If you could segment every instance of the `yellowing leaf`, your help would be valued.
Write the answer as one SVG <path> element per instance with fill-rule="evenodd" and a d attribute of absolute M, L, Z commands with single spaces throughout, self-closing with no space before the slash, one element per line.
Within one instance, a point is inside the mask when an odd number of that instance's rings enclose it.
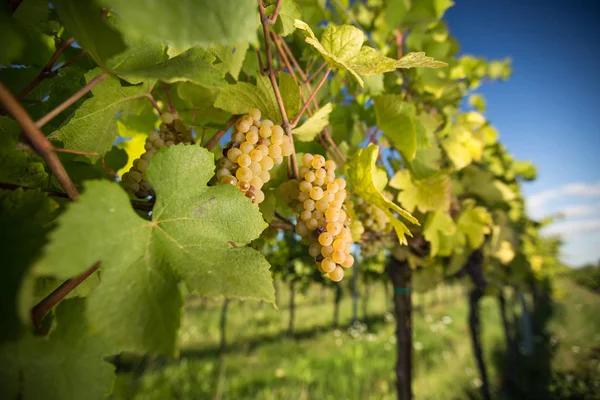
<path fill-rule="evenodd" d="M 430 256 L 433 257 L 439 253 L 441 241 L 456 233 L 456 226 L 448 213 L 444 211 L 438 211 L 429 214 L 423 228 L 423 234 L 426 240 L 430 242 Z"/>
<path fill-rule="evenodd" d="M 425 213 L 429 211 L 444 210 L 448 210 L 450 203 L 451 187 L 451 183 L 448 175 L 442 172 L 421 180 L 417 180 L 413 178 L 408 170 L 399 170 L 390 181 L 390 186 L 400 190 L 397 198 L 400 203 L 407 211 L 412 212 L 417 208 L 421 212 Z"/>
<path fill-rule="evenodd" d="M 488 211 L 482 206 L 476 206 L 475 200 L 467 199 L 462 204 L 463 210 L 457 221 L 458 231 L 466 237 L 470 249 L 474 250 L 480 247 L 484 240 L 486 234 L 490 233 L 490 227 L 492 223 L 492 217 Z"/>
<path fill-rule="evenodd" d="M 365 39 L 363 31 L 351 25 L 331 26 L 324 31 L 320 43 L 307 23 L 296 19 L 294 26 L 303 31 L 306 37 L 305 41 L 314 47 L 332 67 L 348 70 L 357 80 L 361 87 L 364 87 L 364 83 L 360 75 L 370 76 L 393 71 L 399 68 L 410 68 L 415 67 L 438 68 L 449 65 L 435 60 L 431 57 L 427 57 L 423 52 L 406 54 L 399 61 L 385 56 L 372 47 L 362 45 Z"/>
<path fill-rule="evenodd" d="M 295 138 L 301 141 L 312 141 L 318 133 L 319 134 L 329 123 L 329 115 L 332 111 L 332 103 L 328 103 L 319 109 L 314 115 L 310 117 L 299 127 L 292 130 Z"/>
<path fill-rule="evenodd" d="M 347 160 L 345 171 L 347 178 L 355 193 L 364 198 L 365 201 L 376 206 L 385 212 L 389 217 L 398 237 L 400 243 L 407 244 L 406 235 L 412 236 L 409 230 L 404 223 L 394 216 L 393 212 L 396 212 L 405 219 L 414 224 L 419 225 L 419 222 L 408 212 L 393 202 L 387 199 L 376 187 L 374 181 L 374 176 L 378 151 L 378 146 L 370 144 L 366 147 L 359 150 L 351 157 Z"/>

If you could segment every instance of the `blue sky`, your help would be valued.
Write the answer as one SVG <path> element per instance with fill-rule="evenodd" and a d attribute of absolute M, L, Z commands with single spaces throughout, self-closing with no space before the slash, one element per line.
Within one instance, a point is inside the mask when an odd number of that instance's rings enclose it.
<path fill-rule="evenodd" d="M 540 217 L 562 211 L 567 217 L 545 229 L 548 234 L 561 234 L 566 243 L 563 249 L 563 260 L 573 266 L 600 259 L 600 67 L 598 63 L 600 59 L 600 2 L 593 0 L 552 0 L 544 1 L 522 0 L 455 0 L 456 4 L 444 15 L 451 32 L 461 44 L 461 53 L 492 58 L 512 57 L 514 74 L 509 81 L 484 85 L 479 91 L 486 96 L 488 107 L 485 115 L 498 128 L 502 141 L 517 158 L 531 160 L 538 168 L 538 180 L 524 185 L 530 215 Z"/>

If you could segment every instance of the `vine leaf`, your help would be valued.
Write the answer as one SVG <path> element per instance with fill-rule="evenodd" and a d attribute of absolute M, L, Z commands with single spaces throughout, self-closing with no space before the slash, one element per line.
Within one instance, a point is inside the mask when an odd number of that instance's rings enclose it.
<path fill-rule="evenodd" d="M 367 147 L 359 150 L 347 161 L 345 171 L 347 178 L 355 193 L 362 197 L 368 202 L 378 207 L 386 213 L 390 218 L 401 244 L 408 244 L 405 235 L 413 236 L 404 223 L 394 216 L 393 212 L 397 212 L 401 216 L 408 221 L 419 226 L 418 220 L 405 210 L 393 202 L 387 199 L 375 186 L 374 181 L 375 166 L 379 149 L 375 144 L 369 144 Z"/>
<path fill-rule="evenodd" d="M 104 399 L 111 391 L 115 377 L 115 367 L 101 358 L 116 353 L 116 348 L 99 334 L 90 332 L 85 316 L 85 301 L 81 299 L 69 299 L 62 302 L 57 308 L 56 314 L 57 328 L 50 333 L 48 338 L 24 336 L 18 341 L 5 344 L 0 350 L 0 383 L 5 398 L 26 400 L 43 399 L 53 400 Z"/>
<path fill-rule="evenodd" d="M 50 135 L 49 139 L 62 141 L 64 147 L 83 151 L 105 154 L 112 146 L 118 135 L 117 124 L 118 114 L 123 112 L 128 105 L 128 100 L 149 91 L 147 83 L 136 86 L 121 87 L 120 80 L 114 77 L 108 77 L 92 89 L 93 97 L 86 100 L 73 114 L 66 124 Z M 86 73 L 86 81 L 89 81 L 99 74 L 99 69 Z"/>
<path fill-rule="evenodd" d="M 479 248 L 483 242 L 486 234 L 491 232 L 490 228 L 493 222 L 491 214 L 482 206 L 477 206 L 475 201 L 472 199 L 467 199 L 463 201 L 462 206 L 463 210 L 457 221 L 457 231 L 464 236 L 464 243 L 468 244 L 471 250 Z"/>
<path fill-rule="evenodd" d="M 104 66 L 106 61 L 111 57 L 126 50 L 121 34 L 106 22 L 102 15 L 102 10 L 92 1 L 66 0 L 55 0 L 53 4 L 63 25 L 73 36 L 81 47 L 89 53 L 100 66 Z"/>
<path fill-rule="evenodd" d="M 329 123 L 329 114 L 333 111 L 332 103 L 328 103 L 320 108 L 314 115 L 310 117 L 299 127 L 292 130 L 292 132 L 299 141 L 304 141 L 308 142 L 313 140 Z"/>
<path fill-rule="evenodd" d="M 244 82 L 239 82 L 233 85 L 228 85 L 221 90 L 214 104 L 214 106 L 234 114 L 243 114 L 248 112 L 255 107 L 261 110 L 263 119 L 270 119 L 276 124 L 280 124 L 283 122 L 274 92 L 268 77 L 261 76 L 257 76 L 257 85 Z M 290 119 L 299 111 L 300 105 L 300 90 L 291 77 L 287 74 L 279 74 L 279 80 L 284 103 Z"/>
<path fill-rule="evenodd" d="M 214 64 L 214 67 L 223 73 L 223 74 L 228 73 L 236 80 L 237 80 L 243 65 L 249 45 L 249 41 L 243 41 L 229 45 L 216 45 L 208 50 L 217 57 L 219 62 Z"/>
<path fill-rule="evenodd" d="M 292 0 L 282 0 L 278 17 L 274 27 L 278 33 L 282 36 L 287 36 L 293 33 L 295 29 L 294 22 L 295 24 L 295 20 L 301 17 L 302 13 L 300 9 L 296 3 Z M 266 8 L 267 15 L 272 16 L 276 7 L 274 3 Z M 272 2 L 276 3 L 276 1 Z"/>
<path fill-rule="evenodd" d="M 139 82 L 145 79 L 155 79 L 170 83 L 181 81 L 190 81 L 194 83 L 209 86 L 221 86 L 225 84 L 223 77 L 223 73 L 213 66 L 216 57 L 208 51 L 200 48 L 192 48 L 172 58 L 154 63 L 143 68 L 137 69 L 118 71 L 117 73 L 127 79 L 131 77 L 135 79 Z"/>
<path fill-rule="evenodd" d="M 101 0 L 98 2 L 112 10 L 119 16 L 119 26 L 121 30 L 135 37 L 145 37 L 155 42 L 165 42 L 178 48 L 185 49 L 198 45 L 205 46 L 216 44 L 231 44 L 244 40 L 256 41 L 256 31 L 260 22 L 255 0 L 218 1 L 210 0 L 181 0 L 174 2 L 159 2 L 151 0 L 130 0 L 126 1 L 112 0 Z"/>
<path fill-rule="evenodd" d="M 251 297 L 273 302 L 274 294 L 269 265 L 261 254 L 251 248 L 234 245 L 248 243 L 258 237 L 267 226 L 258 209 L 236 188 L 230 185 L 206 186 L 214 171 L 213 155 L 204 148 L 180 145 L 159 150 L 147 171 L 147 175 L 157 194 L 151 222 L 139 217 L 130 206 L 128 196 L 116 183 L 89 181 L 81 198 L 63 214 L 42 259 L 36 268 L 36 273 L 66 278 L 79 274 L 97 260 L 101 261 L 102 282 L 89 297 L 88 317 L 93 328 L 119 344 L 118 348 L 174 354 L 177 329 L 180 323 L 182 301 L 178 286 L 183 281 L 190 290 L 204 296 Z"/>
<path fill-rule="evenodd" d="M 404 101 L 401 95 L 394 95 L 390 94 L 375 97 L 374 101 L 377 125 L 390 139 L 394 145 L 401 153 L 405 160 L 410 161 L 414 159 L 417 148 L 417 135 L 415 123 L 415 111 L 414 106 Z"/>
<path fill-rule="evenodd" d="M 447 64 L 426 56 L 424 52 L 410 53 L 398 60 L 387 57 L 371 47 L 362 45 L 365 39 L 363 31 L 351 25 L 329 26 L 324 32 L 319 42 L 309 25 L 300 20 L 295 20 L 295 27 L 301 30 L 306 37 L 305 41 L 316 49 L 332 67 L 349 71 L 356 79 L 362 88 L 364 83 L 360 75 L 371 76 L 393 71 L 399 68 L 412 68 L 416 67 L 435 68 L 445 67 Z"/>
<path fill-rule="evenodd" d="M 49 229 L 48 224 L 51 220 L 51 214 L 57 205 L 37 190 L 25 191 L 21 190 L 11 191 L 0 190 L 0 251 L 6 262 L 3 271 L 3 278 L 0 283 L 0 309 L 2 310 L 0 322 L 0 343 L 7 339 L 15 339 L 21 327 L 17 297 L 21 286 L 30 265 L 39 255 L 42 247 L 46 241 L 46 234 Z"/>
<path fill-rule="evenodd" d="M 425 238 L 430 244 L 430 257 L 435 257 L 440 250 L 441 242 L 449 236 L 456 234 L 456 226 L 450 215 L 445 211 L 440 211 L 429 213 L 423 228 L 423 234 Z"/>
<path fill-rule="evenodd" d="M 399 170 L 390 181 L 389 185 L 394 188 L 400 190 L 397 197 L 398 202 L 408 211 L 413 212 L 416 208 L 423 213 L 430 211 L 443 210 L 448 210 L 450 205 L 451 193 L 451 182 L 449 176 L 443 171 L 424 179 L 419 180 L 413 178 L 408 170 Z"/>

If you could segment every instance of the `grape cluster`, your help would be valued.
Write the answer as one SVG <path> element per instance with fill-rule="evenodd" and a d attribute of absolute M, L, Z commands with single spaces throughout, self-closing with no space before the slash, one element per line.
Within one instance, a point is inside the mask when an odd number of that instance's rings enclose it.
<path fill-rule="evenodd" d="M 382 248 L 388 248 L 392 246 L 394 242 L 393 236 L 387 235 L 392 229 L 392 225 L 390 219 L 386 213 L 378 207 L 369 203 L 359 196 L 355 201 L 356 207 L 350 211 L 351 215 L 355 215 L 360 222 L 361 228 L 353 227 L 358 231 L 362 229 L 361 236 L 364 232 L 369 237 L 361 243 L 361 253 L 368 257 L 375 255 Z M 382 192 L 388 199 L 393 200 L 393 194 L 389 192 Z"/>
<path fill-rule="evenodd" d="M 265 195 L 261 188 L 271 179 L 269 171 L 275 166 L 282 163 L 284 157 L 293 154 L 293 145 L 281 126 L 275 125 L 271 120 L 265 119 L 261 121 L 261 111 L 253 108 L 248 114 L 241 117 L 236 123 L 231 142 L 223 150 L 223 157 L 217 163 L 216 179 L 218 183 L 236 185 L 255 205 L 264 202 Z"/>
<path fill-rule="evenodd" d="M 149 133 L 144 146 L 145 150 L 141 157 L 133 161 L 132 168 L 121 177 L 122 183 L 128 192 L 134 193 L 137 198 L 144 198 L 154 194 L 151 184 L 147 181 L 146 172 L 150 161 L 158 150 L 163 147 L 169 147 L 181 143 L 192 143 L 192 138 L 191 133 L 179 118 L 172 114 L 167 112 L 162 114 L 162 123 L 159 128 L 158 132 L 154 131 Z"/>
<path fill-rule="evenodd" d="M 304 242 L 309 245 L 309 252 L 317 263 L 319 270 L 332 280 L 338 282 L 344 278 L 344 269 L 353 266 L 354 258 L 350 253 L 352 242 L 352 237 L 348 226 L 350 219 L 346 213 L 344 204 L 347 194 L 345 189 L 346 183 L 343 178 L 335 178 L 336 165 L 332 160 L 326 160 L 322 155 L 314 155 L 306 153 L 302 157 L 303 166 L 299 168 L 300 179 L 287 181 L 280 186 L 281 193 L 287 197 L 291 204 L 296 210 L 298 217 L 298 221 L 296 225 L 296 233 L 302 237 Z"/>

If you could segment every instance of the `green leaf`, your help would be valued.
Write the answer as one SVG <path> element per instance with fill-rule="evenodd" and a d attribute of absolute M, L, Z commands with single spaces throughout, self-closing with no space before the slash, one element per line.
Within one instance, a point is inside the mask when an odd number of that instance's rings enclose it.
<path fill-rule="evenodd" d="M 389 185 L 394 188 L 400 190 L 397 200 L 407 211 L 412 212 L 417 209 L 423 213 L 430 211 L 446 210 L 450 207 L 451 185 L 449 176 L 445 173 L 441 172 L 426 179 L 420 180 L 413 179 L 408 170 L 399 170 L 390 181 Z"/>
<path fill-rule="evenodd" d="M 95 2 L 91 1 L 67 0 L 54 0 L 53 4 L 63 25 L 73 36 L 81 47 L 89 53 L 100 66 L 104 66 L 106 61 L 113 56 L 127 49 L 119 32 L 109 25 L 103 17 L 101 7 L 98 7 Z"/>
<path fill-rule="evenodd" d="M 469 106 L 473 107 L 479 111 L 480 112 L 484 112 L 486 108 L 486 101 L 482 94 L 472 94 L 469 98 Z"/>
<path fill-rule="evenodd" d="M 120 28 L 125 32 L 135 37 L 145 37 L 155 42 L 165 42 L 181 49 L 185 49 L 195 46 L 208 46 L 218 44 L 232 44 L 246 40 L 256 43 L 256 31 L 260 22 L 256 2 L 252 0 L 220 1 L 206 0 L 182 0 L 174 2 L 159 2 L 151 0 L 100 0 L 101 4 L 115 11 L 120 18 Z"/>
<path fill-rule="evenodd" d="M 413 68 L 417 67 L 430 68 L 439 68 L 449 66 L 446 63 L 438 61 L 431 57 L 427 57 L 424 52 L 415 52 L 407 54 L 398 60 L 384 56 L 380 52 L 373 48 L 368 46 L 363 46 L 357 56 L 348 61 L 349 66 L 361 75 L 377 75 L 387 72 L 391 72 L 399 68 Z"/>
<path fill-rule="evenodd" d="M 352 157 L 347 160 L 345 170 L 348 181 L 356 194 L 364 198 L 365 201 L 376 206 L 385 212 L 389 217 L 398 237 L 400 243 L 407 244 L 406 235 L 412 236 L 409 230 L 404 223 L 394 216 L 393 212 L 396 212 L 405 219 L 414 224 L 419 225 L 419 222 L 408 212 L 393 202 L 387 199 L 376 187 L 374 181 L 375 166 L 379 149 L 376 145 L 370 144 L 365 148 L 358 150 Z"/>
<path fill-rule="evenodd" d="M 249 45 L 248 41 L 242 41 L 237 43 L 228 45 L 216 45 L 208 50 L 217 57 L 219 62 L 214 64 L 214 67 L 224 74 L 228 73 L 236 80 L 237 80 L 246 56 Z"/>
<path fill-rule="evenodd" d="M 182 280 L 190 290 L 203 296 L 252 297 L 273 302 L 274 293 L 268 264 L 261 254 L 248 247 L 241 247 L 235 243 L 247 243 L 258 237 L 266 225 L 258 209 L 236 188 L 230 185 L 206 186 L 214 171 L 213 155 L 205 149 L 195 146 L 178 145 L 159 150 L 147 171 L 147 175 L 158 196 L 150 221 L 140 218 L 131 208 L 127 194 L 116 183 L 89 181 L 79 201 L 71 206 L 59 221 L 59 226 L 53 233 L 45 256 L 35 270 L 40 274 L 49 274 L 62 278 L 73 277 L 100 259 L 102 281 L 90 296 L 88 317 L 93 328 L 112 339 L 122 348 L 141 351 L 173 353 L 181 315 L 182 301 L 178 286 Z"/>
<path fill-rule="evenodd" d="M 287 36 L 294 32 L 295 29 L 294 24 L 295 20 L 300 18 L 302 14 L 300 9 L 296 3 L 292 0 L 283 0 L 280 7 L 279 16 L 275 24 L 275 28 L 278 33 L 282 36 Z M 272 16 L 274 12 L 275 8 L 275 4 L 273 4 L 266 8 L 267 15 Z"/>
<path fill-rule="evenodd" d="M 26 41 L 14 22 L 10 16 L 0 10 L 0 47 L 3 49 L 0 53 L 0 65 L 8 66 L 18 59 L 22 54 L 25 48 Z"/>
<path fill-rule="evenodd" d="M 81 299 L 62 300 L 56 311 L 57 328 L 49 334 L 48 338 L 28 336 L 23 337 L 17 342 L 7 344 L 0 348 L 0 385 L 3 389 L 3 398 L 29 400 L 42 399 L 55 400 L 104 399 L 111 391 L 115 377 L 115 366 L 103 360 L 104 356 L 116 353 L 116 349 L 104 338 L 90 330 L 86 322 L 85 313 L 85 302 Z"/>
<path fill-rule="evenodd" d="M 209 52 L 200 48 L 192 48 L 177 56 L 167 60 L 158 62 L 145 68 L 120 72 L 119 74 L 125 78 L 132 77 L 138 82 L 147 79 L 154 79 L 169 83 L 181 81 L 190 81 L 194 83 L 209 86 L 221 86 L 225 84 L 223 77 L 223 73 L 213 66 L 216 57 Z"/>
<path fill-rule="evenodd" d="M 108 77 L 92 89 L 93 97 L 85 101 L 75 112 L 65 125 L 50 135 L 49 139 L 63 141 L 64 147 L 84 151 L 105 154 L 111 148 L 118 135 L 116 121 L 118 117 L 118 113 L 122 113 L 128 105 L 129 100 L 150 90 L 147 84 L 135 86 L 122 87 L 118 79 L 113 77 Z M 96 69 L 86 74 L 86 80 L 89 81 L 100 72 Z"/>
<path fill-rule="evenodd" d="M 249 112 L 252 108 L 257 108 L 261 111 L 263 119 L 270 119 L 276 124 L 282 124 L 282 120 L 281 115 L 274 92 L 268 77 L 261 76 L 257 76 L 257 86 L 244 82 L 239 82 L 233 85 L 228 85 L 221 90 L 215 102 L 214 106 L 234 114 L 243 114 Z M 292 78 L 287 74 L 281 73 L 279 77 L 283 99 L 290 119 L 297 113 L 294 109 L 299 110 L 300 94 L 299 87 L 294 83 Z"/>
<path fill-rule="evenodd" d="M 474 165 L 470 165 L 464 169 L 461 182 L 469 192 L 475 195 L 482 200 L 487 206 L 494 207 L 501 205 L 507 206 L 510 201 L 515 199 L 516 195 L 507 185 L 499 180 L 495 179 L 491 173 L 480 168 Z"/>
<path fill-rule="evenodd" d="M 181 82 L 175 85 L 175 93 L 183 100 L 190 103 L 190 108 L 195 109 L 195 116 L 194 123 L 201 126 L 210 123 L 214 123 L 224 125 L 230 116 L 230 114 L 213 106 L 218 95 L 220 89 L 212 88 L 208 88 L 196 85 L 189 82 Z"/>
<path fill-rule="evenodd" d="M 415 113 L 414 106 L 404 101 L 401 95 L 395 95 L 389 94 L 375 97 L 374 101 L 377 125 L 390 139 L 394 145 L 401 153 L 404 158 L 409 161 L 413 160 L 415 156 L 417 148 L 417 144 L 416 129 L 414 119 Z"/>
<path fill-rule="evenodd" d="M 16 147 L 22 129 L 19 124 L 9 117 L 4 116 L 0 116 L 0 182 L 5 183 L 9 183 L 31 187 L 38 187 L 47 182 L 48 175 L 45 169 L 43 160 L 36 153 L 22 150 L 17 150 Z"/>
<path fill-rule="evenodd" d="M 448 237 L 456 233 L 456 227 L 450 215 L 445 211 L 440 210 L 429 214 L 423 228 L 423 234 L 426 240 L 430 242 L 430 257 L 434 257 L 439 253 L 441 241 Z"/>
<path fill-rule="evenodd" d="M 30 265 L 39 255 L 46 240 L 46 234 L 50 228 L 51 212 L 56 208 L 56 204 L 38 191 L 24 191 L 20 190 L 12 191 L 0 190 L 0 249 L 4 261 L 2 271 L 3 278 L 0 282 L 0 309 L 2 310 L 0 328 L 0 343 L 8 339 L 15 339 L 20 330 L 21 326 L 18 310 L 17 300 L 23 279 Z"/>
<path fill-rule="evenodd" d="M 362 88 L 364 84 L 360 76 L 348 65 L 348 61 L 358 55 L 365 39 L 364 34 L 361 30 L 351 25 L 333 26 L 328 27 L 324 32 L 322 36 L 322 43 L 318 40 L 311 29 L 308 24 L 300 20 L 296 20 L 294 26 L 302 31 L 305 36 L 305 41 L 317 50 L 332 67 L 348 70 L 356 79 Z"/>
<path fill-rule="evenodd" d="M 492 224 L 492 216 L 483 206 L 476 206 L 474 199 L 468 199 L 462 202 L 462 208 L 463 210 L 457 221 L 457 228 L 460 233 L 464 235 L 471 250 L 478 249 L 484 241 L 486 234 L 490 233 L 490 227 Z"/>
<path fill-rule="evenodd" d="M 463 127 L 459 126 L 452 129 L 449 136 L 442 141 L 442 146 L 457 170 L 463 169 L 474 161 L 478 161 L 481 159 L 483 150 L 483 143 L 479 140 L 475 138 L 471 132 Z"/>
<path fill-rule="evenodd" d="M 126 51 L 120 53 L 107 61 L 107 68 L 117 75 L 126 75 L 130 72 L 134 73 L 137 71 L 144 71 L 155 68 L 157 64 L 162 64 L 169 58 L 166 45 L 150 41 L 145 38 L 136 38 L 126 37 L 127 47 Z M 133 75 L 130 74 L 127 78 L 129 83 L 136 84 L 143 80 L 132 80 Z"/>
<path fill-rule="evenodd" d="M 332 110 L 332 103 L 328 103 L 322 107 L 314 114 L 310 117 L 299 127 L 292 130 L 292 132 L 295 136 L 297 140 L 304 141 L 312 141 L 329 123 L 329 115 Z"/>

